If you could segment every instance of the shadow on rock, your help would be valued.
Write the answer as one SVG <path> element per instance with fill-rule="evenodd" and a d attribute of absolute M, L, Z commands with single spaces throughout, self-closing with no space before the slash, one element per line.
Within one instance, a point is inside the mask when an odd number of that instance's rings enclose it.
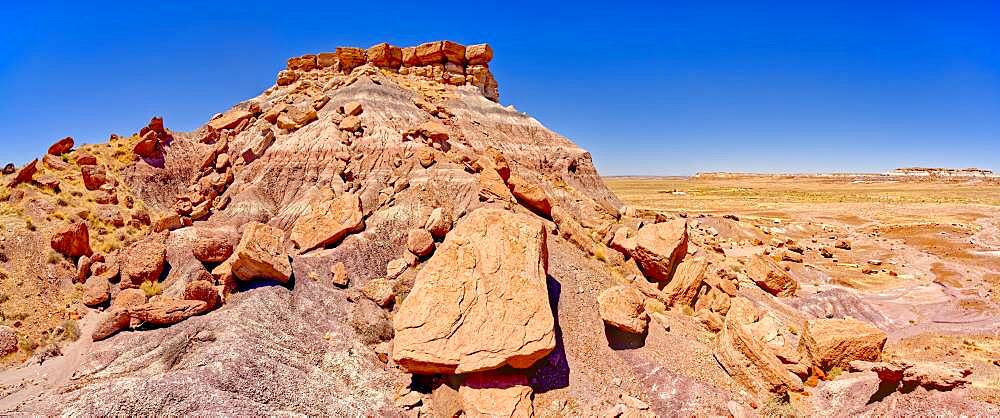
<path fill-rule="evenodd" d="M 561 284 L 551 276 L 547 276 L 547 284 L 550 306 L 554 316 L 555 348 L 550 354 L 535 364 L 530 380 L 530 385 L 536 393 L 543 393 L 551 390 L 564 388 L 569 386 L 570 370 L 565 351 L 562 331 L 559 323 L 558 308 L 561 292 Z"/>

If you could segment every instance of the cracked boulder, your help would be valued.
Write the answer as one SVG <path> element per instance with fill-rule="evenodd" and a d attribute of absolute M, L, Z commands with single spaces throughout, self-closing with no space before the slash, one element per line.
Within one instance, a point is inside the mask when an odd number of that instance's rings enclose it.
<path fill-rule="evenodd" d="M 445 373 L 454 374 L 491 370 L 507 365 L 517 368 L 528 368 L 555 348 L 554 318 L 548 301 L 546 232 L 542 223 L 533 218 L 499 209 L 481 208 L 463 218 L 417 275 L 413 289 L 403 301 L 394 317 L 395 340 L 393 346 L 393 360 L 408 372 L 423 374 Z"/>

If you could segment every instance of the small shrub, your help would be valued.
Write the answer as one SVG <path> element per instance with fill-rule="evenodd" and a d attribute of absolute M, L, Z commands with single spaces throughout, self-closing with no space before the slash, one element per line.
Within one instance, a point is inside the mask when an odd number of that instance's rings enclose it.
<path fill-rule="evenodd" d="M 783 394 L 769 399 L 762 408 L 760 415 L 764 417 L 796 417 L 797 415 L 795 408 L 791 404 L 787 394 Z"/>
<path fill-rule="evenodd" d="M 681 312 L 684 314 L 688 316 L 692 316 L 696 315 L 692 307 L 687 305 L 685 305 L 681 307 Z"/>
<path fill-rule="evenodd" d="M 799 331 L 795 326 L 791 325 L 788 326 L 788 331 L 794 335 L 799 335 Z"/>
<path fill-rule="evenodd" d="M 27 218 L 26 221 L 26 228 L 30 231 L 35 231 L 38 229 L 37 228 L 34 224 L 31 218 Z"/>
<path fill-rule="evenodd" d="M 162 287 L 160 283 L 155 281 L 148 281 L 141 284 L 140 289 L 146 294 L 147 298 L 162 294 Z"/>
<path fill-rule="evenodd" d="M 825 380 L 834 380 L 838 377 L 843 373 L 843 369 L 840 367 L 834 367 L 828 372 L 826 376 L 828 378 Z"/>
<path fill-rule="evenodd" d="M 63 260 L 63 259 L 62 255 L 54 250 L 50 250 L 48 255 L 48 259 L 47 260 L 49 264 L 56 264 Z"/>
<path fill-rule="evenodd" d="M 0 294 L 0 304 L 4 303 L 9 300 L 9 295 L 5 294 Z M 0 277 L 4 277 L 6 276 L 5 273 L 0 272 Z"/>
<path fill-rule="evenodd" d="M 658 300 L 654 299 L 650 299 L 645 303 L 645 308 L 648 312 L 664 314 L 666 312 L 666 308 L 665 304 Z"/>
<path fill-rule="evenodd" d="M 78 325 L 75 320 L 70 319 L 63 321 L 62 326 L 64 330 L 62 338 L 66 341 L 75 341 L 79 339 L 80 335 L 80 330 Z"/>

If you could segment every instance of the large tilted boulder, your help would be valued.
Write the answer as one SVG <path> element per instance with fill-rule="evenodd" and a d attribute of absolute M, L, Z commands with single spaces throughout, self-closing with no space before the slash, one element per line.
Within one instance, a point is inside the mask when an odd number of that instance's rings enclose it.
<path fill-rule="evenodd" d="M 417 275 L 413 289 L 402 303 L 394 318 L 395 335 L 392 359 L 410 373 L 465 373 L 495 369 L 508 364 L 516 368 L 528 368 L 555 348 L 554 318 L 549 303 L 546 283 L 547 271 L 546 230 L 540 222 L 528 216 L 491 208 L 480 208 L 467 215 L 447 236 L 444 242 Z"/>
<path fill-rule="evenodd" d="M 360 200 L 358 196 L 352 193 L 345 193 L 334 198 L 319 202 L 312 202 L 308 213 L 297 219 L 292 228 L 290 239 L 300 254 L 321 247 L 337 243 L 349 234 L 356 232 L 363 228 L 364 223 Z"/>
<path fill-rule="evenodd" d="M 90 245 L 88 225 L 84 221 L 67 225 L 55 233 L 51 239 L 50 243 L 52 248 L 58 252 L 68 257 L 78 257 L 91 254 L 92 250 Z"/>
<path fill-rule="evenodd" d="M 836 367 L 847 369 L 852 360 L 877 361 L 881 359 L 881 353 L 887 338 L 884 332 L 867 323 L 853 319 L 816 319 L 805 322 L 799 344 L 799 349 L 803 356 L 814 366 L 826 371 Z"/>
<path fill-rule="evenodd" d="M 663 282 L 669 281 L 676 267 L 687 253 L 687 247 L 688 237 L 686 220 L 679 219 L 661 223 L 643 226 L 638 232 L 636 237 L 635 246 L 631 254 L 647 277 L 656 281 Z"/>
<path fill-rule="evenodd" d="M 528 418 L 534 416 L 533 406 L 531 400 L 533 391 L 526 376 L 522 373 L 490 371 L 469 374 L 459 389 L 462 405 L 466 417 L 477 417 L 481 418 L 492 417 Z"/>
<path fill-rule="evenodd" d="M 598 306 L 600 315 L 605 323 L 626 332 L 637 334 L 645 334 L 650 318 L 644 308 L 645 296 L 633 286 L 619 285 L 602 291 L 598 297 Z"/>
<path fill-rule="evenodd" d="M 668 306 L 690 306 L 696 297 L 701 286 L 708 267 L 708 263 L 706 259 L 700 257 L 698 258 L 690 258 L 681 262 L 677 267 L 672 279 L 664 288 L 663 292 L 667 300 L 666 302 Z"/>
<path fill-rule="evenodd" d="M 519 176 L 515 175 L 511 175 L 507 182 L 509 189 L 518 202 L 531 209 L 546 216 L 550 216 L 552 208 L 552 200 L 541 186 L 531 183 Z"/>
<path fill-rule="evenodd" d="M 755 255 L 751 257 L 746 270 L 748 276 L 759 286 L 766 291 L 776 296 L 793 296 L 798 289 L 798 284 L 779 264 L 769 257 L 765 255 Z"/>
<path fill-rule="evenodd" d="M 744 386 L 753 390 L 757 395 L 762 396 L 770 393 L 781 394 L 791 391 L 802 391 L 802 382 L 793 376 L 784 366 L 777 356 L 738 322 L 726 319 L 721 331 L 718 335 L 714 353 L 715 357 L 724 368 L 727 373 Z"/>
<path fill-rule="evenodd" d="M 246 281 L 261 279 L 266 280 L 273 280 L 283 283 L 288 281 L 292 273 L 289 258 L 284 248 L 283 237 L 284 233 L 280 229 L 256 222 L 246 224 L 242 237 L 233 254 L 224 264 L 228 263 L 232 274 L 239 279 Z"/>

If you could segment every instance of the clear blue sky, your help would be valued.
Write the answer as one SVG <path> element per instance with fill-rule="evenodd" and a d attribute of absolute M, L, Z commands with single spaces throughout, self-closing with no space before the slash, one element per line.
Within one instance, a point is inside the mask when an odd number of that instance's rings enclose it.
<path fill-rule="evenodd" d="M 339 45 L 367 46 L 384 40 L 404 46 L 435 39 L 491 43 L 497 53 L 493 65 L 503 104 L 512 104 L 591 151 L 602 174 L 689 174 L 698 171 L 878 171 L 899 166 L 976 166 L 1000 170 L 1000 1 L 900 2 L 722 2 L 571 2 L 547 5 L 542 2 L 464 2 L 272 1 L 157 2 L 17 2 L 4 5 L 0 20 L 0 160 L 22 163 L 41 154 L 52 141 L 70 134 L 82 142 L 104 141 L 110 132 L 125 134 L 139 129 L 153 115 L 164 115 L 168 128 L 192 130 L 212 115 L 269 87 L 288 56 L 330 50 Z"/>

